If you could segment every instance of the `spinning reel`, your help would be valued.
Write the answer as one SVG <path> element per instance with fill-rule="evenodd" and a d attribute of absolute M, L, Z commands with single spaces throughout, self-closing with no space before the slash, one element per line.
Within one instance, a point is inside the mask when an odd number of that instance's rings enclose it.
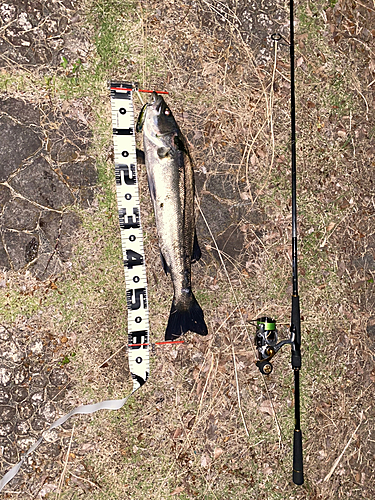
<path fill-rule="evenodd" d="M 269 317 L 261 317 L 256 320 L 257 324 L 257 331 L 255 337 L 255 344 L 257 348 L 259 359 L 256 364 L 262 374 L 268 375 L 273 371 L 273 366 L 270 361 L 272 358 L 284 345 L 289 344 L 293 346 L 295 336 L 293 330 L 291 330 L 291 335 L 290 339 L 278 342 L 278 332 L 276 326 L 276 320 L 272 319 Z"/>

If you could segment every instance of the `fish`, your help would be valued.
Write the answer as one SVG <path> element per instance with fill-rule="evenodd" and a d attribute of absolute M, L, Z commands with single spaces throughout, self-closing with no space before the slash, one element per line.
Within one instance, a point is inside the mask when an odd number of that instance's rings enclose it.
<path fill-rule="evenodd" d="M 153 206 L 162 264 L 165 273 L 171 276 L 174 293 L 164 340 L 175 340 L 189 331 L 205 336 L 208 332 L 203 311 L 192 292 L 191 283 L 191 264 L 199 260 L 201 255 L 195 228 L 194 172 L 192 159 L 185 139 L 168 105 L 161 95 L 153 92 L 148 102 L 142 108 L 135 129 L 143 134 L 144 157 L 150 194 Z"/>

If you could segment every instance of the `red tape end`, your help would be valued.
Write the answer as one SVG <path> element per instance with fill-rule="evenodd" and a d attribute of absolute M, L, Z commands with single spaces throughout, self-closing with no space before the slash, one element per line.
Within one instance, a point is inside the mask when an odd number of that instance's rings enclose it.
<path fill-rule="evenodd" d="M 134 91 L 137 89 L 127 88 L 123 88 L 111 87 L 111 90 L 128 91 Z M 152 93 L 153 91 L 154 90 L 150 90 L 138 89 L 139 92 Z M 154 91 L 158 94 L 170 94 L 166 91 Z"/>
<path fill-rule="evenodd" d="M 184 343 L 184 340 L 180 340 L 182 341 L 170 341 L 156 342 L 155 345 L 173 344 L 179 344 Z M 142 346 L 153 345 L 149 343 L 140 343 L 138 344 L 128 344 L 128 347 L 138 347 Z"/>

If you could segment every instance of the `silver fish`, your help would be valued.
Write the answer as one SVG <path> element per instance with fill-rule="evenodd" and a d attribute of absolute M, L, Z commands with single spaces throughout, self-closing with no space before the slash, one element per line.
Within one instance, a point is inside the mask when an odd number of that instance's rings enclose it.
<path fill-rule="evenodd" d="M 191 290 L 191 263 L 200 259 L 201 253 L 196 236 L 194 210 L 194 174 L 190 155 L 185 141 L 169 107 L 162 96 L 153 92 L 149 101 L 142 109 L 137 124 L 137 132 L 143 131 L 144 152 L 149 188 L 153 205 L 163 268 L 166 273 L 171 275 L 174 291 L 174 295 L 165 336 L 165 340 L 173 340 L 190 330 L 203 336 L 208 334 L 203 312 Z"/>

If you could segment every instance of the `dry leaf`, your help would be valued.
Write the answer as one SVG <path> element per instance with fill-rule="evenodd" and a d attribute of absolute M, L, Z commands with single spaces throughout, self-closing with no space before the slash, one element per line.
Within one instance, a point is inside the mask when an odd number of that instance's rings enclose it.
<path fill-rule="evenodd" d="M 224 452 L 225 451 L 221 448 L 215 448 L 214 451 L 214 460 L 215 460 L 221 456 Z"/>
<path fill-rule="evenodd" d="M 174 440 L 175 439 L 178 439 L 183 433 L 183 429 L 180 427 L 178 427 L 175 431 L 173 435 Z"/>
<path fill-rule="evenodd" d="M 257 162 L 257 157 L 254 152 L 250 159 L 250 162 L 252 166 L 255 166 Z"/>
<path fill-rule="evenodd" d="M 270 401 L 268 400 L 264 400 L 260 405 L 261 406 L 259 408 L 261 412 L 271 415 L 272 417 L 274 413 L 272 405 Z"/>
<path fill-rule="evenodd" d="M 182 493 L 184 490 L 185 489 L 184 486 L 179 486 L 181 487 L 177 487 L 171 494 L 172 496 L 175 495 Z"/>
<path fill-rule="evenodd" d="M 203 468 L 209 467 L 210 463 L 211 463 L 211 459 L 205 455 L 202 455 L 201 460 L 201 467 L 205 467 Z"/>
<path fill-rule="evenodd" d="M 331 231 L 335 226 L 335 223 L 334 222 L 330 222 L 327 227 L 327 229 L 326 227 L 327 231 Z"/>
<path fill-rule="evenodd" d="M 272 470 L 268 463 L 264 463 L 263 470 L 263 471 L 265 475 L 269 475 L 272 474 L 273 471 Z"/>
<path fill-rule="evenodd" d="M 303 57 L 299 57 L 297 60 L 297 67 L 300 67 L 304 62 L 304 61 Z"/>
<path fill-rule="evenodd" d="M 197 417 L 193 416 L 188 422 L 187 427 L 190 431 L 192 429 L 195 421 L 195 418 Z"/>

